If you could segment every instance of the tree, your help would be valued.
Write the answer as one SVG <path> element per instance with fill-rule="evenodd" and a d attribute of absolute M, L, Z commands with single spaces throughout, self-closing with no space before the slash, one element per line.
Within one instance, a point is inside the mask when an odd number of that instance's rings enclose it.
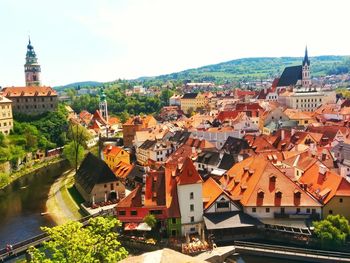
<path fill-rule="evenodd" d="M 75 169 L 75 172 L 77 172 L 78 166 L 79 164 L 82 160 L 84 156 L 84 148 L 88 148 L 86 143 L 90 138 L 91 137 L 86 128 L 79 124 L 71 123 L 70 122 L 68 133 L 68 138 L 72 141 L 67 145 L 65 146 L 64 153 L 67 158 Z"/>
<path fill-rule="evenodd" d="M 348 220 L 344 216 L 340 215 L 328 215 L 326 219 L 319 221 L 312 222 L 315 229 L 315 233 L 318 238 L 320 238 L 322 245 L 326 247 L 337 245 L 343 245 L 345 242 L 347 237 L 350 233 L 350 228 Z"/>
<path fill-rule="evenodd" d="M 163 89 L 165 90 L 162 90 L 160 97 L 161 100 L 163 105 L 166 106 L 164 105 L 169 105 L 169 98 L 173 96 L 174 92 L 168 89 Z"/>
<path fill-rule="evenodd" d="M 79 262 L 117 262 L 127 257 L 128 253 L 118 240 L 118 234 L 114 230 L 114 228 L 122 224 L 115 218 L 96 217 L 89 220 L 89 225 L 84 228 L 81 222 L 69 222 L 63 225 L 56 226 L 52 228 L 44 227 L 40 228 L 51 238 L 49 241 L 43 243 L 43 248 L 39 250 L 31 246 L 28 251 L 32 258 L 31 262 L 37 263 L 42 262 L 47 263 L 60 262 L 64 263 Z"/>
<path fill-rule="evenodd" d="M 66 145 L 65 146 L 63 152 L 64 155 L 70 163 L 75 169 L 75 172 L 77 172 L 78 168 L 79 165 L 84 158 L 84 147 L 81 145 L 73 141 Z"/>
<path fill-rule="evenodd" d="M 154 215 L 152 214 L 148 214 L 143 218 L 143 222 L 144 222 L 152 228 L 155 226 L 157 221 Z"/>

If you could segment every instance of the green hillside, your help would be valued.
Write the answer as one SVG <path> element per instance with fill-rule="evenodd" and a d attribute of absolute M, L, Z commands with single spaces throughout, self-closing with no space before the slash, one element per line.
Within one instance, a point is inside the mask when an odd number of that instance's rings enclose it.
<path fill-rule="evenodd" d="M 280 75 L 286 66 L 301 65 L 302 57 L 282 57 L 278 58 L 274 57 L 264 57 L 262 58 L 244 58 L 221 63 L 183 71 L 154 77 L 145 77 L 137 79 L 138 80 L 146 83 L 170 81 L 189 80 L 196 82 L 208 81 L 212 82 L 221 83 L 240 81 L 241 82 L 259 80 L 263 80 L 276 77 Z M 346 56 L 319 56 L 317 57 L 311 57 L 312 76 L 322 76 L 336 74 L 346 73 L 350 71 L 350 57 Z"/>

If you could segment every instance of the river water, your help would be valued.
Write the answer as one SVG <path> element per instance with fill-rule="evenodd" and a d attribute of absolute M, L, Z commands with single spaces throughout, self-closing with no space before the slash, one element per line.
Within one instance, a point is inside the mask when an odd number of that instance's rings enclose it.
<path fill-rule="evenodd" d="M 0 248 L 4 247 L 8 244 L 12 244 L 32 237 L 41 233 L 40 226 L 52 226 L 55 225 L 49 215 L 41 216 L 41 213 L 46 211 L 46 204 L 50 187 L 57 178 L 63 173 L 69 169 L 68 163 L 63 161 L 27 175 L 19 179 L 4 189 L 0 190 Z"/>

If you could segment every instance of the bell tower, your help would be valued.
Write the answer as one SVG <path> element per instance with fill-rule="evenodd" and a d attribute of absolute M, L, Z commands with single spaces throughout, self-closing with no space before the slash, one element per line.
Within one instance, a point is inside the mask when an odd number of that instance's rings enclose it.
<path fill-rule="evenodd" d="M 25 72 L 25 78 L 26 86 L 39 86 L 41 85 L 40 78 L 41 68 L 37 61 L 36 52 L 35 54 L 34 48 L 31 43 L 31 41 L 29 37 L 29 42 L 27 46 L 26 61 L 25 66 L 24 64 Z"/>
<path fill-rule="evenodd" d="M 308 52 L 307 47 L 306 45 L 304 58 L 302 64 L 302 86 L 307 88 L 311 86 L 310 66 L 310 61 L 308 57 Z"/>

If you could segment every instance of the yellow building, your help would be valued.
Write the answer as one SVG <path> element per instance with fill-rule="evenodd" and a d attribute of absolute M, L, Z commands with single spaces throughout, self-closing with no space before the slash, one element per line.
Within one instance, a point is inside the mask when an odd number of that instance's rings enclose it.
<path fill-rule="evenodd" d="M 313 113 L 314 112 L 305 112 L 293 109 L 286 109 L 284 112 L 289 118 L 291 120 L 297 121 L 299 127 L 300 126 L 308 126 L 309 124 L 317 122 L 315 118 L 312 117 Z"/>
<path fill-rule="evenodd" d="M 12 101 L 6 98 L 7 97 L 0 96 L 0 130 L 4 135 L 8 135 L 13 128 L 13 124 L 12 105 Z"/>
<path fill-rule="evenodd" d="M 109 145 L 104 149 L 103 154 L 104 160 L 108 166 L 111 170 L 114 170 L 121 161 L 125 163 L 130 164 L 130 156 L 128 152 L 119 147 L 111 145 Z"/>
<path fill-rule="evenodd" d="M 199 108 L 204 108 L 208 104 L 208 100 L 206 98 L 204 94 L 198 93 L 185 93 L 181 99 L 181 110 L 182 110 L 186 113 L 188 113 L 191 109 L 194 111 L 198 109 Z"/>

